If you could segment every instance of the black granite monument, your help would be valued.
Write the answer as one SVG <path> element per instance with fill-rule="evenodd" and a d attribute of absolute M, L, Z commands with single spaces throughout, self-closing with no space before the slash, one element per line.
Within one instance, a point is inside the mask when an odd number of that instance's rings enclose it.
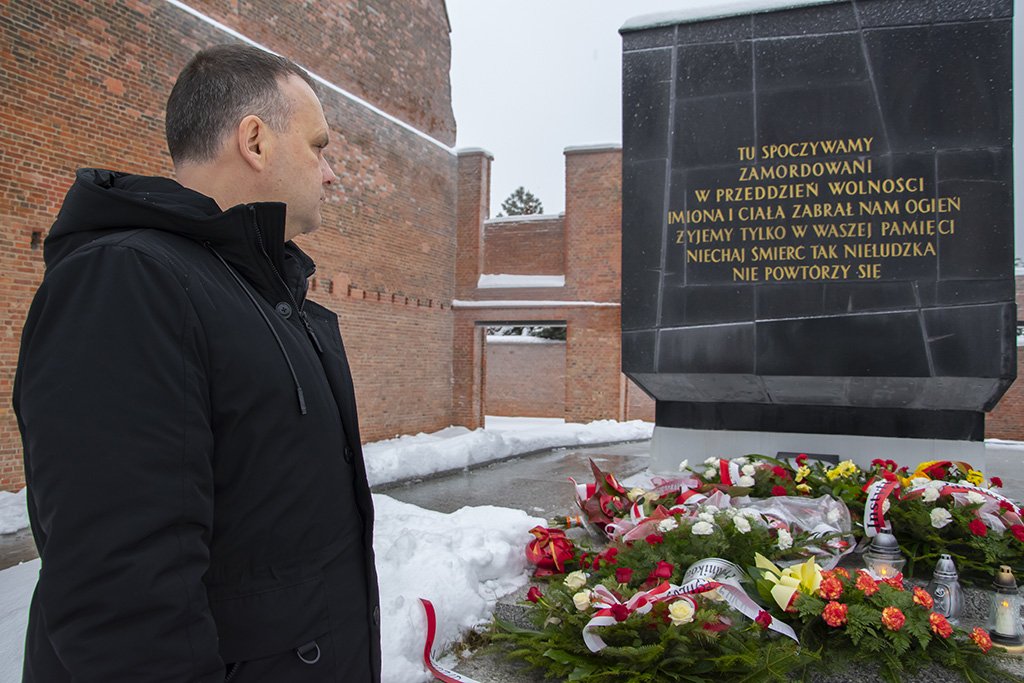
<path fill-rule="evenodd" d="M 1013 245 L 1011 57 L 1012 0 L 819 0 L 792 3 L 789 9 L 710 17 L 690 11 L 633 20 L 623 27 L 623 170 L 622 359 L 624 372 L 657 400 L 657 427 L 682 430 L 833 435 L 981 442 L 985 417 L 1016 377 Z"/>

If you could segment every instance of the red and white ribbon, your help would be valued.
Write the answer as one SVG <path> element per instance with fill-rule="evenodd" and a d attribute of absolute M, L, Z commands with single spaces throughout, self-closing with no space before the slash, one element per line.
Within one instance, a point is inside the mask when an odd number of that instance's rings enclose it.
<path fill-rule="evenodd" d="M 617 605 L 624 604 L 630 614 L 636 613 L 645 614 L 651 610 L 654 603 L 658 601 L 657 597 L 669 591 L 672 587 L 668 582 L 664 582 L 650 591 L 640 591 L 630 598 L 626 603 L 622 603 L 611 591 L 602 585 L 596 586 L 592 592 L 592 602 L 599 609 L 584 628 L 582 633 L 584 641 L 591 652 L 598 652 L 606 647 L 605 641 L 593 632 L 593 628 L 614 624 L 617 620 L 611 608 Z"/>
<path fill-rule="evenodd" d="M 885 520 L 885 514 L 884 507 L 886 500 L 900 485 L 898 481 L 891 481 L 884 479 L 879 479 L 869 484 L 866 490 L 867 497 L 863 519 L 864 523 L 865 535 L 871 539 L 888 528 L 888 524 Z"/>
<path fill-rule="evenodd" d="M 432 651 L 436 630 L 436 618 L 433 606 L 429 600 L 420 598 L 426 614 L 427 622 L 427 635 L 423 655 L 424 664 L 437 679 L 445 683 L 478 683 L 477 681 L 440 666 L 433 657 Z"/>
<path fill-rule="evenodd" d="M 732 461 L 725 459 L 720 459 L 718 464 L 721 483 L 728 486 L 736 486 L 741 475 L 739 465 Z"/>

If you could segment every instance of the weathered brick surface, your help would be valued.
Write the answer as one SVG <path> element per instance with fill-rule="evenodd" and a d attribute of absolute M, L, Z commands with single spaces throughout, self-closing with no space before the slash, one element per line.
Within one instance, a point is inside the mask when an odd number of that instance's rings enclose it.
<path fill-rule="evenodd" d="M 41 243 L 78 166 L 93 166 L 169 176 L 172 170 L 163 135 L 163 109 L 176 74 L 197 49 L 234 40 L 226 34 L 162 0 L 103 2 L 9 0 L 0 5 L 0 298 L 0 396 L 10 396 L 21 331 L 30 299 L 43 275 Z M 319 263 L 314 297 L 339 312 L 353 370 L 366 441 L 452 424 L 452 352 L 457 161 L 449 151 L 329 89 L 322 88 L 322 100 L 333 138 L 327 153 L 340 181 L 329 193 L 322 230 L 299 241 Z M 448 75 L 450 54 L 444 1 L 348 3 L 213 2 L 195 1 L 192 6 L 360 95 L 393 115 L 449 144 L 454 138 Z M 0 402 L 0 488 L 18 488 L 23 482 L 20 441 L 8 399 Z"/>
<path fill-rule="evenodd" d="M 484 273 L 494 274 L 541 275 L 565 275 L 565 246 L 564 223 L 561 216 L 547 216 L 521 220 L 499 219 L 486 222 L 484 230 Z"/>
<path fill-rule="evenodd" d="M 487 415 L 543 417 L 563 418 L 565 413 L 565 367 L 566 343 L 554 340 L 538 343 L 521 343 L 492 338 L 488 339 L 486 346 L 486 366 L 484 410 Z"/>

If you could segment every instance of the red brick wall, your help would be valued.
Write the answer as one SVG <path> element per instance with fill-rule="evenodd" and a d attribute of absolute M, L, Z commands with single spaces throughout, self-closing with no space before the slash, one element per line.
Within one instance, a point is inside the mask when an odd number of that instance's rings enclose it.
<path fill-rule="evenodd" d="M 986 415 L 985 426 L 987 438 L 996 438 L 1014 440 L 1024 440 L 1024 347 L 1017 347 L 1017 379 L 1000 400 L 994 410 Z M 1017 317 L 1018 321 L 1024 319 L 1024 275 L 1017 275 L 1015 279 L 1016 293 Z"/>
<path fill-rule="evenodd" d="M 565 241 L 563 220 L 561 216 L 518 220 L 504 218 L 488 221 L 484 228 L 484 274 L 559 275 L 565 274 Z"/>
<path fill-rule="evenodd" d="M 21 330 L 32 294 L 42 277 L 42 250 L 33 247 L 33 233 L 44 237 L 78 166 L 95 166 L 152 174 L 172 173 L 163 133 L 163 106 L 178 71 L 197 49 L 234 40 L 219 30 L 162 0 L 83 3 L 75 0 L 7 0 L 0 15 L 0 272 L 0 305 L 4 311 L 0 348 L 0 393 L 9 397 Z M 333 140 L 326 153 L 341 181 L 330 191 L 322 230 L 299 241 L 318 261 L 317 290 L 311 295 L 339 312 L 352 363 L 365 440 L 452 424 L 452 353 L 457 159 L 444 148 L 329 89 L 320 89 Z M 193 6 L 379 105 L 390 113 L 449 144 L 454 136 L 448 85 L 450 51 L 444 0 L 380 0 L 369 3 L 280 3 L 273 0 L 226 1 L 198 0 Z M 22 485 L 20 441 L 9 401 L 0 401 L 0 489 Z"/>
<path fill-rule="evenodd" d="M 642 420 L 650 422 L 654 422 L 655 416 L 655 401 L 650 397 L 631 380 L 627 378 L 623 375 L 623 380 L 625 384 L 626 400 L 626 419 L 631 420 Z"/>
<path fill-rule="evenodd" d="M 563 418 L 565 409 L 565 371 L 566 343 L 552 340 L 538 343 L 525 343 L 496 340 L 491 336 L 486 345 L 485 413 L 489 415 Z"/>

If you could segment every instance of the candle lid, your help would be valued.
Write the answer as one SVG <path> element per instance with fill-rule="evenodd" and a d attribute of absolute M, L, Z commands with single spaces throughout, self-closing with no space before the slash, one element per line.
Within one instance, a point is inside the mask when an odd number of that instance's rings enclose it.
<path fill-rule="evenodd" d="M 993 582 L 993 586 L 998 590 L 1008 592 L 1016 592 L 1017 586 L 1011 567 L 1007 565 L 1001 565 L 997 573 Z"/>

